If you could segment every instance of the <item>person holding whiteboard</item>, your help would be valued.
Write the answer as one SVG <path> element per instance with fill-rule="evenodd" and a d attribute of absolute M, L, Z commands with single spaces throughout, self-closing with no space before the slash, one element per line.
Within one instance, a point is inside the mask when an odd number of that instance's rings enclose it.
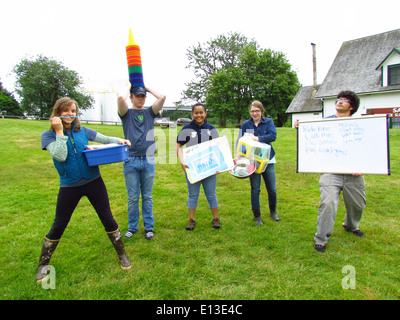
<path fill-rule="evenodd" d="M 342 225 L 345 230 L 359 237 L 365 237 L 365 235 L 358 227 L 364 209 L 366 204 L 366 197 L 364 177 L 358 173 L 352 174 L 321 174 L 319 183 L 321 199 L 318 210 L 317 227 L 317 232 L 314 237 L 315 243 L 315 250 L 319 252 L 325 252 L 326 245 L 330 236 L 332 235 L 337 211 L 339 203 L 339 196 L 342 191 L 346 210 L 346 214 Z M 353 91 L 342 91 L 337 95 L 336 106 L 336 114 L 327 118 L 338 117 L 336 118 L 352 116 L 358 110 L 359 104 L 359 98 Z M 298 119 L 293 126 L 298 127 Z"/>
<path fill-rule="evenodd" d="M 251 192 L 251 203 L 254 216 L 254 220 L 257 225 L 263 225 L 261 218 L 260 205 L 260 192 L 261 176 L 263 177 L 267 191 L 270 213 L 271 218 L 275 221 L 280 221 L 276 208 L 277 204 L 277 195 L 275 171 L 274 163 L 276 163 L 275 152 L 272 146 L 271 147 L 270 160 L 265 171 L 261 174 L 254 173 L 250 176 Z M 263 117 L 264 109 L 263 104 L 259 101 L 255 100 L 250 104 L 249 111 L 252 118 L 242 123 L 240 130 L 239 139 L 246 134 L 251 136 L 253 140 L 271 145 L 271 143 L 275 141 L 277 136 L 277 131 L 272 119 Z"/>

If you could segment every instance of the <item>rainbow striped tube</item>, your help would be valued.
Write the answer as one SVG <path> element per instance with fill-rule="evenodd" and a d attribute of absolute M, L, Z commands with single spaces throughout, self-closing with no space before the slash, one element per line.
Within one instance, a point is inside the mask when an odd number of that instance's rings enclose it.
<path fill-rule="evenodd" d="M 129 37 L 129 41 L 126 47 L 126 53 L 128 66 L 129 80 L 132 87 L 145 87 L 144 83 L 142 65 L 141 57 L 140 48 L 135 42 L 132 32 L 130 28 Z"/>

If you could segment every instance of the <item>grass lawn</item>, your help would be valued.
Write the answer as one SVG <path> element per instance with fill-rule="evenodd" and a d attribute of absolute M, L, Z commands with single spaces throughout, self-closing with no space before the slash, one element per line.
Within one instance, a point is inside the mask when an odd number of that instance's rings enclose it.
<path fill-rule="evenodd" d="M 250 187 L 248 179 L 237 179 L 225 172 L 218 176 L 217 191 L 222 228 L 218 230 L 211 228 L 212 217 L 202 190 L 196 215 L 197 225 L 192 232 L 184 230 L 188 220 L 186 205 L 187 189 L 184 174 L 175 156 L 175 143 L 176 131 L 157 128 L 158 158 L 153 194 L 155 222 L 155 239 L 145 241 L 142 220 L 138 233 L 129 239 L 124 239 L 126 250 L 133 264 L 131 271 L 122 271 L 115 252 L 94 210 L 87 199 L 83 198 L 75 211 L 51 261 L 56 271 L 56 289 L 45 289 L 34 280 L 43 238 L 53 222 L 59 183 L 49 152 L 41 150 L 40 133 L 49 128 L 49 121 L 0 119 L 0 263 L 1 267 L 0 298 L 4 300 L 26 300 L 30 299 L 67 300 L 74 299 L 173 300 L 268 300 L 272 299 L 387 300 L 400 298 L 399 212 L 400 178 L 400 130 L 390 130 L 391 176 L 366 175 L 367 204 L 360 227 L 366 234 L 367 238 L 358 238 L 341 228 L 345 213 L 343 202 L 339 206 L 334 232 L 324 254 L 315 251 L 313 238 L 316 231 L 316 223 L 319 200 L 318 174 L 296 174 L 296 130 L 291 128 L 278 128 L 278 137 L 274 145 L 277 155 L 276 173 L 277 177 L 279 224 L 269 219 L 267 211 L 267 194 L 264 188 L 261 198 L 264 226 L 260 227 L 253 222 L 250 201 Z M 121 163 L 101 166 L 101 172 L 108 191 L 112 210 L 123 234 L 127 227 L 127 197 Z M 116 125 L 83 124 L 107 135 L 123 137 L 122 126 Z M 342 282 L 349 272 L 341 272 L 348 265 L 355 271 L 355 289 L 343 289 Z M 220 136 L 225 135 L 233 142 L 236 138 L 234 129 L 220 129 Z"/>

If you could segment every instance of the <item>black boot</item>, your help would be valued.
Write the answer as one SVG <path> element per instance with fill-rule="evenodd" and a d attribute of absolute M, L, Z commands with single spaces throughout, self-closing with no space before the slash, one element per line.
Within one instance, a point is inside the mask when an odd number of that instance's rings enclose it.
<path fill-rule="evenodd" d="M 252 209 L 254 215 L 254 219 L 253 219 L 256 223 L 257 225 L 262 226 L 263 224 L 262 220 L 261 219 L 261 215 L 260 208 L 255 208 L 257 209 Z"/>
<path fill-rule="evenodd" d="M 44 267 L 48 265 L 50 261 L 51 257 L 55 250 L 59 242 L 59 240 L 50 240 L 46 238 L 45 237 L 43 244 L 39 262 L 39 264 L 36 275 L 36 282 L 39 283 L 47 277 L 47 271 L 43 271 Z"/>
<path fill-rule="evenodd" d="M 280 221 L 280 217 L 279 219 L 276 209 L 276 205 L 269 205 L 271 218 L 275 221 Z"/>
<path fill-rule="evenodd" d="M 118 255 L 121 264 L 121 268 L 124 270 L 129 270 L 131 267 L 131 263 L 126 254 L 120 232 L 117 228 L 117 230 L 109 233 L 107 233 Z"/>

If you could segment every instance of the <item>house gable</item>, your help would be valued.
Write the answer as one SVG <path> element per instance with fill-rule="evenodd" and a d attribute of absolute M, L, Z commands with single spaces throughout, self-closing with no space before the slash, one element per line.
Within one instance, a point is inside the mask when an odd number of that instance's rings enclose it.
<path fill-rule="evenodd" d="M 379 65 L 376 69 L 377 70 L 378 70 L 385 65 L 392 64 L 393 64 L 393 60 L 397 61 L 397 63 L 400 62 L 400 49 L 394 48 L 391 51 Z"/>
<path fill-rule="evenodd" d="M 304 86 L 306 87 L 301 87 L 297 93 L 285 113 L 309 113 L 322 112 L 323 106 L 321 99 L 317 99 L 312 96 L 314 90 L 314 86 Z M 318 89 L 319 85 L 315 88 Z"/>
<path fill-rule="evenodd" d="M 383 87 L 387 86 L 396 85 L 400 85 L 400 74 L 399 76 L 400 68 L 400 49 L 394 48 L 391 51 L 379 65 L 375 70 L 380 70 L 381 74 L 382 84 Z"/>
<path fill-rule="evenodd" d="M 351 90 L 359 94 L 376 93 L 395 90 L 400 90 L 400 85 L 395 85 L 389 86 L 383 80 L 382 70 L 376 67 L 390 63 L 392 58 L 397 59 L 399 54 L 397 50 L 392 48 L 400 48 L 400 29 L 395 30 L 359 39 L 344 42 L 341 47 L 328 73 L 316 94 L 316 98 L 334 97 L 342 90 Z"/>

